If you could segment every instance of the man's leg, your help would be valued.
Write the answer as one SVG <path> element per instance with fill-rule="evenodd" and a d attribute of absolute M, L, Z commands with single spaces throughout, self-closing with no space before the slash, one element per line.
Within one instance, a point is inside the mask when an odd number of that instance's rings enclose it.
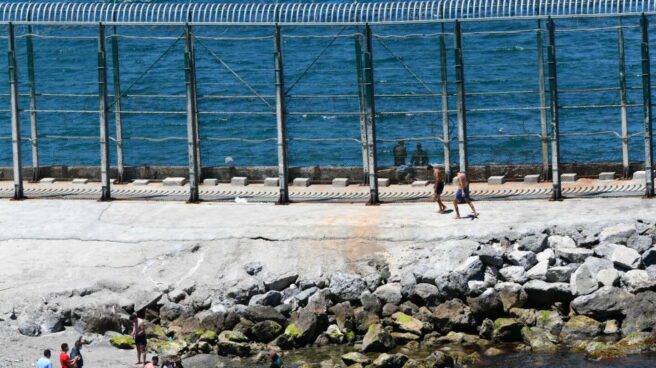
<path fill-rule="evenodd" d="M 146 345 L 142 345 L 142 353 L 143 361 L 142 359 L 143 364 L 146 364 L 147 348 L 147 346 Z"/>
<path fill-rule="evenodd" d="M 446 209 L 446 207 L 441 200 L 441 195 L 437 194 L 439 195 L 436 195 L 436 201 L 438 202 L 439 208 L 439 212 L 441 213 L 445 211 Z"/>
<path fill-rule="evenodd" d="M 137 362 L 134 364 L 142 364 L 141 357 L 141 352 L 142 348 L 141 345 L 136 345 L 137 357 Z"/>
<path fill-rule="evenodd" d="M 460 217 L 458 206 L 458 199 L 456 198 L 453 203 L 454 204 L 454 208 L 456 213 L 455 218 L 457 219 L 461 218 Z"/>
<path fill-rule="evenodd" d="M 473 213 L 474 217 L 478 217 L 478 213 L 476 211 L 472 202 L 469 198 L 466 198 L 466 201 L 470 207 Z"/>

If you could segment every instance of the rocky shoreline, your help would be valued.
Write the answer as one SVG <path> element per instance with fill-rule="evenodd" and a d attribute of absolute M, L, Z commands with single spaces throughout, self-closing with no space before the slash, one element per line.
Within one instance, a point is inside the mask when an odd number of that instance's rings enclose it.
<path fill-rule="evenodd" d="M 70 307 L 58 299 L 75 297 L 79 300 L 109 290 L 120 295 L 120 285 L 109 282 L 92 290 L 72 290 L 69 295 L 50 296 L 42 305 L 18 306 L 5 323 L 15 324 L 22 335 L 31 336 L 75 328 L 91 340 L 99 334 L 104 335 L 118 348 L 132 349 L 133 341 L 124 335 L 131 328 L 127 316 L 135 311 L 148 321 L 149 350 L 161 356 L 179 358 L 202 354 L 214 354 L 262 361 L 268 349 L 287 350 L 313 346 L 340 345 L 349 352 L 319 366 L 406 368 L 464 366 L 474 364 L 486 355 L 498 355 L 513 351 L 548 353 L 563 351 L 583 352 L 589 360 L 617 359 L 629 354 L 656 350 L 656 225 L 639 220 L 600 228 L 552 227 L 524 233 L 507 232 L 486 238 L 448 239 L 432 248 L 417 247 L 392 265 L 384 259 L 373 257 L 351 270 L 301 275 L 289 271 L 277 273 L 256 262 L 245 264 L 240 279 L 224 290 L 205 290 L 192 283 L 146 291 L 138 297 Z"/>

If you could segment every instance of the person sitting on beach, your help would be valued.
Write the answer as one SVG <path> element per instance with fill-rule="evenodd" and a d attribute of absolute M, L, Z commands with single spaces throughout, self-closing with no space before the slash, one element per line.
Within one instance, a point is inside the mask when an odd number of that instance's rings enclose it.
<path fill-rule="evenodd" d="M 43 357 L 38 360 L 35 367 L 38 368 L 53 368 L 53 366 L 51 360 L 50 361 L 51 356 L 51 352 L 49 349 L 45 349 L 43 353 Z"/>
<path fill-rule="evenodd" d="M 151 362 L 146 363 L 144 366 L 144 368 L 158 368 L 159 359 L 158 356 L 154 356 L 151 358 Z"/>
<path fill-rule="evenodd" d="M 460 219 L 460 215 L 458 205 L 458 203 L 462 204 L 467 203 L 470 207 L 473 212 L 473 217 L 477 218 L 479 214 L 476 211 L 471 201 L 469 190 L 469 183 L 466 174 L 463 172 L 458 172 L 457 177 L 458 184 L 458 188 L 456 193 L 456 197 L 454 200 L 454 208 L 456 213 L 455 218 Z"/>
<path fill-rule="evenodd" d="M 435 178 L 433 199 L 438 203 L 438 213 L 444 213 L 446 207 L 441 200 L 441 195 L 443 191 L 444 187 L 443 175 L 442 170 L 438 167 L 434 167 L 428 164 L 427 169 L 428 172 L 433 174 Z"/>

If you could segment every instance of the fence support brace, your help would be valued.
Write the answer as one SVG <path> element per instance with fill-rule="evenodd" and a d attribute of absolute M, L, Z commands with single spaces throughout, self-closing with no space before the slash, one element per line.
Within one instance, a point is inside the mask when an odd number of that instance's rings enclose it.
<path fill-rule="evenodd" d="M 548 138 L 547 113 L 544 62 L 542 26 L 540 19 L 537 22 L 537 59 L 538 77 L 539 93 L 540 113 L 541 143 L 543 167 L 542 174 L 542 180 L 548 180 L 549 174 L 549 161 Z"/>
<path fill-rule="evenodd" d="M 100 201 L 107 201 L 111 199 L 110 178 L 110 163 L 108 137 L 109 137 L 108 130 L 107 73 L 105 38 L 105 26 L 100 22 L 98 32 L 98 72 L 99 104 L 100 142 L 101 164 L 101 179 L 102 191 Z"/>
<path fill-rule="evenodd" d="M 652 134 L 652 108 L 650 64 L 649 43 L 649 25 L 647 17 L 643 12 L 640 19 L 641 39 L 642 82 L 643 98 L 644 136 L 645 152 L 645 161 L 644 165 L 645 173 L 645 198 L 652 198 L 654 194 L 654 179 L 652 163 L 653 159 Z"/>
<path fill-rule="evenodd" d="M 113 73 L 113 87 L 114 91 L 113 104 L 113 108 L 115 119 L 116 141 L 117 167 L 119 182 L 124 182 L 124 163 L 123 146 L 122 123 L 122 115 L 121 100 L 122 96 L 120 80 L 120 65 L 118 39 L 116 29 L 116 25 L 113 28 L 113 34 L 111 38 L 112 61 Z"/>
<path fill-rule="evenodd" d="M 619 75 L 620 99 L 621 134 L 622 146 L 622 164 L 623 168 L 622 177 L 627 178 L 631 175 L 630 171 L 629 162 L 628 131 L 628 120 L 627 107 L 628 101 L 626 87 L 625 64 L 625 60 L 624 37 L 622 25 L 622 18 L 619 16 L 618 39 L 618 53 Z"/>
<path fill-rule="evenodd" d="M 21 139 L 19 110 L 18 101 L 18 76 L 16 54 L 16 50 L 15 29 L 13 24 L 9 22 L 8 29 L 8 66 L 9 74 L 10 96 L 11 121 L 12 139 L 13 168 L 14 190 L 13 200 L 20 200 L 25 198 L 23 189 Z"/>
<path fill-rule="evenodd" d="M 199 191 L 199 176 L 200 172 L 199 155 L 198 129 L 197 98 L 195 62 L 191 27 L 188 23 L 185 27 L 185 43 L 184 62 L 186 93 L 187 136 L 188 150 L 189 172 L 190 194 L 188 203 L 196 203 L 200 202 Z"/>
<path fill-rule="evenodd" d="M 39 167 L 38 132 L 37 125 L 36 84 L 35 79 L 34 60 L 32 32 L 32 27 L 30 24 L 27 29 L 28 33 L 26 37 L 27 66 L 28 72 L 29 94 L 30 118 L 31 145 L 32 153 L 32 182 L 38 182 L 40 178 L 39 173 Z"/>
<path fill-rule="evenodd" d="M 461 22 L 456 20 L 454 24 L 454 39 L 455 45 L 454 49 L 455 53 L 455 73 L 457 92 L 456 91 L 457 99 L 458 133 L 459 157 L 459 172 L 467 172 L 468 165 L 467 142 L 467 129 L 465 104 L 464 67 L 464 63 L 462 45 L 462 39 Z"/>
<path fill-rule="evenodd" d="M 367 142 L 368 164 L 370 195 L 368 203 L 370 205 L 380 204 L 377 171 L 376 131 L 375 124 L 375 107 L 373 57 L 372 42 L 372 34 L 370 26 L 366 23 L 365 28 L 364 57 L 364 73 L 366 113 L 367 121 Z"/>
<path fill-rule="evenodd" d="M 441 24 L 441 34 L 439 38 L 440 52 L 440 64 L 441 86 L 441 98 L 442 120 L 444 159 L 444 172 L 445 176 L 444 179 L 445 183 L 451 183 L 451 169 L 450 132 L 448 106 L 448 90 L 447 67 L 446 42 L 445 37 L 444 23 Z"/>
<path fill-rule="evenodd" d="M 562 192 L 559 169 L 560 154 L 559 143 L 559 112 L 558 97 L 557 74 L 556 54 L 555 31 L 555 25 L 553 20 L 550 16 L 547 21 L 548 41 L 548 46 L 547 50 L 548 54 L 549 89 L 550 99 L 551 128 L 552 170 L 552 182 L 553 184 L 551 200 L 562 200 Z"/>
<path fill-rule="evenodd" d="M 281 27 L 276 23 L 274 33 L 274 62 L 276 89 L 276 112 L 277 134 L 278 168 L 279 185 L 280 195 L 277 204 L 289 204 L 289 185 L 288 162 L 287 131 L 287 124 L 286 120 L 287 116 L 285 103 L 284 84 L 284 68 L 283 49 Z"/>
<path fill-rule="evenodd" d="M 354 47 L 355 45 L 355 59 L 357 79 L 359 103 L 359 110 L 360 114 L 359 117 L 361 137 L 361 145 L 363 165 L 363 184 L 365 185 L 369 183 L 369 171 L 367 139 L 367 124 L 365 95 L 363 77 L 363 70 L 361 40 L 362 40 L 361 29 L 356 27 Z"/>

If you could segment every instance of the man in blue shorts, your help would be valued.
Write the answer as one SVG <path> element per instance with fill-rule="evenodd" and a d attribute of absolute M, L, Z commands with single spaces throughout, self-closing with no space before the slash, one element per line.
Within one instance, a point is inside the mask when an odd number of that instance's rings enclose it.
<path fill-rule="evenodd" d="M 461 204 L 467 203 L 473 211 L 473 217 L 477 218 L 479 214 L 476 211 L 471 201 L 469 190 L 469 183 L 465 173 L 461 172 L 458 172 L 457 177 L 458 187 L 454 201 L 454 206 L 456 214 L 455 219 L 461 219 L 458 206 L 459 202 Z"/>

